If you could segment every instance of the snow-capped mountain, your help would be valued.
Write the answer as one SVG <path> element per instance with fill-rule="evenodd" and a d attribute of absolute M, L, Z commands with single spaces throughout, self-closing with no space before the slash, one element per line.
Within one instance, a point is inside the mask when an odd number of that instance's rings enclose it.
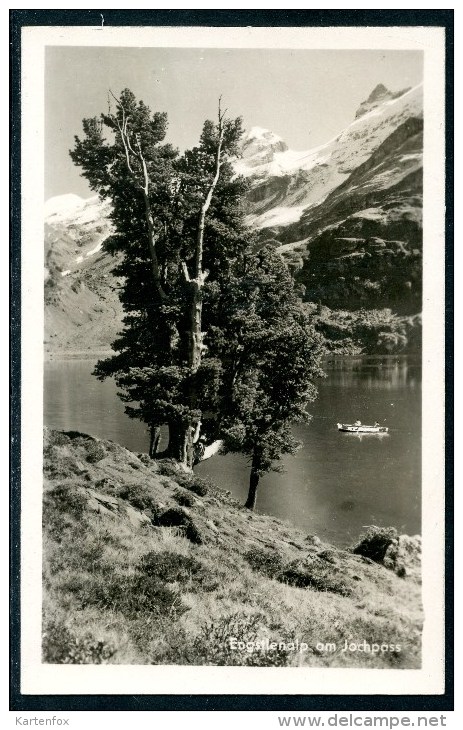
<path fill-rule="evenodd" d="M 73 194 L 68 194 L 48 199 L 44 205 L 45 219 L 45 260 L 47 269 L 59 269 L 63 277 L 79 267 L 85 259 L 98 253 L 101 249 L 103 242 L 113 229 L 108 217 L 110 210 L 110 205 L 101 203 L 97 196 L 85 199 Z"/>
<path fill-rule="evenodd" d="M 107 349 L 121 327 L 122 309 L 115 289 L 117 282 L 112 272 L 115 260 L 101 250 L 103 242 L 113 232 L 112 224 L 109 218 L 110 205 L 101 203 L 97 196 L 85 200 L 76 195 L 63 195 L 46 200 L 45 207 L 45 344 L 50 351 L 61 350 L 73 351 Z"/>
<path fill-rule="evenodd" d="M 394 94 L 379 84 L 366 101 L 362 103 L 352 123 L 338 135 L 324 144 L 305 151 L 293 151 L 276 135 L 260 128 L 252 128 L 244 140 L 241 159 L 236 163 L 237 172 L 249 178 L 252 184 L 248 222 L 259 229 L 286 225 L 298 221 L 306 208 L 319 203 L 351 174 L 353 170 L 363 164 L 379 146 L 398 126 L 411 117 L 423 117 L 422 85 Z"/>
<path fill-rule="evenodd" d="M 335 137 L 322 145 L 305 151 L 292 151 L 276 133 L 255 126 L 244 136 L 240 158 L 235 161 L 236 172 L 248 178 L 251 185 L 248 197 L 248 223 L 259 230 L 261 242 L 270 242 L 283 253 L 299 281 L 305 286 L 307 299 L 340 308 L 390 307 L 407 314 L 419 312 L 421 291 L 422 123 L 422 86 L 393 93 L 380 84 L 360 106 L 353 121 Z M 118 284 L 111 273 L 115 261 L 101 249 L 103 242 L 111 233 L 110 205 L 101 203 L 96 196 L 85 200 L 75 195 L 64 195 L 48 200 L 45 205 L 45 264 L 47 316 L 47 344 L 50 349 L 94 349 L 107 347 L 120 327 L 122 313 L 116 290 Z"/>

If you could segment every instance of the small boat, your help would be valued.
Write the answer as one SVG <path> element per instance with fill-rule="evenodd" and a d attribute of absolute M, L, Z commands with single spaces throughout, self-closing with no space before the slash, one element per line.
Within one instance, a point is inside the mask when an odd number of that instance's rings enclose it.
<path fill-rule="evenodd" d="M 337 423 L 337 427 L 339 431 L 345 432 L 358 433 L 373 433 L 371 434 L 388 433 L 388 428 L 383 426 L 375 425 L 372 426 L 368 425 L 345 424 Z"/>

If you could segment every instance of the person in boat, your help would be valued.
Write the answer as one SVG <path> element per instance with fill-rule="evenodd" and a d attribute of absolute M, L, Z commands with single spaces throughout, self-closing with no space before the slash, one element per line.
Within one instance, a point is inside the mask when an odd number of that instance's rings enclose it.
<path fill-rule="evenodd" d="M 374 426 L 375 427 L 379 427 L 380 425 L 378 421 L 375 421 Z"/>
<path fill-rule="evenodd" d="M 354 424 L 354 426 L 359 427 L 362 425 L 360 420 L 356 420 Z"/>

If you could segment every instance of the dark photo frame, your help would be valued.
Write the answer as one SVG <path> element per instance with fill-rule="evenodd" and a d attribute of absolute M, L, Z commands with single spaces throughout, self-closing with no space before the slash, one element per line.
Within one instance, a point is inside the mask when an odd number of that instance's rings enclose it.
<path fill-rule="evenodd" d="M 11 141 L 10 212 L 10 393 L 11 464 L 10 471 L 10 710 L 15 711 L 219 711 L 264 711 L 301 712 L 324 711 L 449 711 L 453 709 L 453 527 L 453 424 L 452 420 L 453 386 L 453 90 L 453 11 L 447 10 L 222 10 L 11 10 L 10 15 Z M 21 691 L 21 614 L 28 609 L 21 600 L 21 492 L 22 484 L 21 425 L 23 380 L 21 366 L 22 350 L 21 325 L 25 304 L 20 295 L 24 265 L 21 259 L 22 233 L 22 178 L 30 161 L 22 157 L 22 119 L 25 112 L 21 79 L 23 51 L 20 35 L 26 27 L 60 27 L 64 29 L 73 27 L 102 28 L 184 27 L 229 28 L 353 28 L 357 27 L 440 28 L 445 35 L 445 126 L 445 215 L 445 252 L 442 256 L 442 274 L 445 267 L 445 322 L 439 324 L 445 336 L 445 372 L 440 373 L 443 383 L 445 378 L 445 432 L 441 436 L 445 452 L 445 512 L 442 516 L 445 543 L 440 546 L 445 559 L 445 630 L 442 649 L 445 667 L 445 690 L 441 693 L 405 693 L 345 694 L 227 694 L 202 692 L 194 694 L 102 694 L 67 693 L 29 694 Z"/>

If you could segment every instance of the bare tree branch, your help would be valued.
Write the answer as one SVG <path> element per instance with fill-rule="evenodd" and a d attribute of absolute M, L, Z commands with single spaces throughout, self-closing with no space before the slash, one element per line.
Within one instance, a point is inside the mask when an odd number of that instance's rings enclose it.
<path fill-rule="evenodd" d="M 156 230 L 156 227 L 149 199 L 149 176 L 145 158 L 142 153 L 140 139 L 138 135 L 135 136 L 137 150 L 133 149 L 130 138 L 130 132 L 128 126 L 129 117 L 123 105 L 110 89 L 111 94 L 122 114 L 122 125 L 116 114 L 113 118 L 118 128 L 124 148 L 127 168 L 133 177 L 138 188 L 142 191 L 143 195 L 145 210 L 145 215 L 148 231 L 148 241 L 151 260 L 152 273 L 156 290 L 160 299 L 165 301 L 166 295 L 162 283 L 162 278 L 156 251 L 156 246 L 159 236 Z M 136 173 L 132 166 L 131 160 L 131 156 L 136 158 L 141 165 L 143 176 L 143 183 L 137 179 Z"/>
<path fill-rule="evenodd" d="M 215 159 L 215 172 L 214 177 L 210 185 L 205 199 L 201 208 L 198 230 L 197 235 L 195 265 L 195 278 L 201 276 L 203 251 L 203 245 L 205 222 L 206 215 L 211 203 L 213 194 L 219 179 L 220 174 L 222 146 L 224 134 L 224 113 L 221 112 L 221 97 L 219 98 L 218 119 L 218 140 Z"/>
<path fill-rule="evenodd" d="M 181 265 L 185 278 L 186 281 L 189 282 L 191 281 L 190 275 L 189 274 L 187 265 L 185 261 L 183 261 L 182 260 Z"/>

